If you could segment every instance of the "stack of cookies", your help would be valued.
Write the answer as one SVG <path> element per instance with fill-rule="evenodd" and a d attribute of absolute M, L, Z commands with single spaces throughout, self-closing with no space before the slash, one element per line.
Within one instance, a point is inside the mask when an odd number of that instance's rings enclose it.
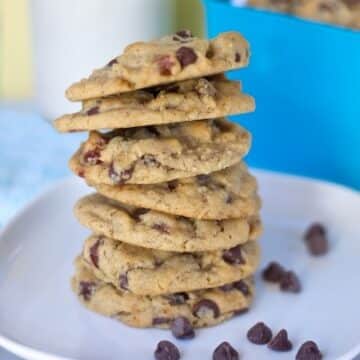
<path fill-rule="evenodd" d="M 97 191 L 79 200 L 75 207 L 75 213 L 80 223 L 91 230 L 91 234 L 85 241 L 82 254 L 75 260 L 76 272 L 72 280 L 72 287 L 82 303 L 89 309 L 136 327 L 170 327 L 176 320 L 188 329 L 217 324 L 248 309 L 254 296 L 253 274 L 258 266 L 259 250 L 256 240 L 262 231 L 259 216 L 260 200 L 257 194 L 257 183 L 242 160 L 249 150 L 252 136 L 244 129 L 225 119 L 226 115 L 254 111 L 254 99 L 242 92 L 240 84 L 223 76 L 224 71 L 247 66 L 249 58 L 248 42 L 239 34 L 232 32 L 222 34 L 211 40 L 195 38 L 189 31 L 180 31 L 156 41 L 134 43 L 126 48 L 123 54 L 110 61 L 105 67 L 94 71 L 90 77 L 72 85 L 67 91 L 67 97 L 73 101 L 82 101 L 83 106 L 81 112 L 63 116 L 54 122 L 60 132 L 89 131 L 88 138 L 70 160 L 70 168 Z"/>

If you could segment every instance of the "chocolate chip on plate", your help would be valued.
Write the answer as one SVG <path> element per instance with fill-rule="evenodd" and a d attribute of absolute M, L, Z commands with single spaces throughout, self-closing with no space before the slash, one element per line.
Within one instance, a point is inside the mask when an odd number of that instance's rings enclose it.
<path fill-rule="evenodd" d="M 285 272 L 285 270 L 279 263 L 275 262 L 270 262 L 267 267 L 263 270 L 262 274 L 262 278 L 266 281 L 270 282 L 279 283 L 282 277 Z"/>
<path fill-rule="evenodd" d="M 189 65 L 195 63 L 197 59 L 197 55 L 193 49 L 189 47 L 183 46 L 176 51 L 176 57 L 180 63 L 181 67 L 184 68 Z"/>
<path fill-rule="evenodd" d="M 247 337 L 249 341 L 255 344 L 261 345 L 266 344 L 271 340 L 272 336 L 272 332 L 270 328 L 262 322 L 259 322 L 249 329 L 247 333 Z"/>
<path fill-rule="evenodd" d="M 296 274 L 292 271 L 286 271 L 282 276 L 280 282 L 280 289 L 285 292 L 290 292 L 297 293 L 301 292 L 302 287 L 299 279 Z"/>
<path fill-rule="evenodd" d="M 213 360 L 238 360 L 239 358 L 239 353 L 227 342 L 223 342 L 214 350 L 213 355 Z"/>
<path fill-rule="evenodd" d="M 224 251 L 222 257 L 224 261 L 228 263 L 234 265 L 243 264 L 246 262 L 245 261 L 242 255 L 242 250 L 240 245 L 239 245 Z"/>
<path fill-rule="evenodd" d="M 296 355 L 296 360 L 321 360 L 322 358 L 322 354 L 319 349 L 316 343 L 312 341 L 306 341 L 306 342 L 302 344 L 298 351 Z"/>
<path fill-rule="evenodd" d="M 327 233 L 325 228 L 322 224 L 318 223 L 313 223 L 308 229 L 305 233 L 304 238 L 306 244 L 309 252 L 313 255 L 318 256 L 326 254 L 328 251 L 329 246 L 327 237 Z"/>
<path fill-rule="evenodd" d="M 214 301 L 207 299 L 203 299 L 194 305 L 193 310 L 193 315 L 200 318 L 206 317 L 210 312 L 212 314 L 213 318 L 215 318 L 219 317 L 220 313 L 219 307 L 218 306 Z"/>
<path fill-rule="evenodd" d="M 171 326 L 171 331 L 174 337 L 178 339 L 190 339 L 194 338 L 195 334 L 194 330 L 190 322 L 186 317 L 180 316 L 179 316 L 172 321 Z"/>
<path fill-rule="evenodd" d="M 290 351 L 292 348 L 292 344 L 288 338 L 287 330 L 283 329 L 279 331 L 279 332 L 268 344 L 269 348 L 275 351 Z"/>
<path fill-rule="evenodd" d="M 156 349 L 154 353 L 154 356 L 156 360 L 179 360 L 180 358 L 180 353 L 177 347 L 169 341 L 165 340 L 159 342 Z"/>

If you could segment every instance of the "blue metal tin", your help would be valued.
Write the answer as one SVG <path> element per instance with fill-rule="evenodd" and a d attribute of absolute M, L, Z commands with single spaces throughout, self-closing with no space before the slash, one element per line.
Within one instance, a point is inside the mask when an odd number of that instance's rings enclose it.
<path fill-rule="evenodd" d="M 246 8 L 235 7 L 226 1 L 216 0 L 204 0 L 208 32 L 210 38 L 221 32 L 235 30 L 243 34 L 250 42 L 252 56 L 249 68 L 230 73 L 230 77 L 241 80 L 245 91 L 256 97 L 257 109 L 255 113 L 241 116 L 236 116 L 232 119 L 246 127 L 253 133 L 253 147 L 248 158 L 249 165 L 325 179 L 341 183 L 360 189 L 360 32 L 317 23 L 290 16 Z"/>

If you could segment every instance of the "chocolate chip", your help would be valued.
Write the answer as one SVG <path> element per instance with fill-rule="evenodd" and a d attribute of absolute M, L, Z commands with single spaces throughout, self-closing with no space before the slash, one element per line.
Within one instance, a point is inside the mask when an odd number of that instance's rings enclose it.
<path fill-rule="evenodd" d="M 204 299 L 196 303 L 193 307 L 193 315 L 200 318 L 205 317 L 208 312 L 212 312 L 213 317 L 215 318 L 219 317 L 220 313 L 220 311 L 218 305 L 213 301 L 208 299 Z"/>
<path fill-rule="evenodd" d="M 109 169 L 109 176 L 110 178 L 114 183 L 119 185 L 124 183 L 130 179 L 131 179 L 133 172 L 133 167 L 124 170 L 120 172 L 117 172 L 114 167 L 114 165 L 115 164 L 111 163 Z"/>
<path fill-rule="evenodd" d="M 239 281 L 233 283 L 233 287 L 239 291 L 243 293 L 243 295 L 247 296 L 250 295 L 250 291 L 248 286 L 243 280 L 239 280 Z"/>
<path fill-rule="evenodd" d="M 235 55 L 235 62 L 240 62 L 241 60 L 241 54 L 238 52 L 236 52 Z"/>
<path fill-rule="evenodd" d="M 175 64 L 170 55 L 164 55 L 162 56 L 157 58 L 157 60 L 156 60 L 160 74 L 164 76 L 169 76 L 172 74 L 171 71 L 172 68 Z"/>
<path fill-rule="evenodd" d="M 309 227 L 304 236 L 305 241 L 308 250 L 312 255 L 317 256 L 323 255 L 327 253 L 329 246 L 328 241 L 326 235 L 326 230 L 324 226 L 318 223 L 315 223 Z"/>
<path fill-rule="evenodd" d="M 227 342 L 223 342 L 214 350 L 213 355 L 213 360 L 238 360 L 239 358 L 239 353 Z"/>
<path fill-rule="evenodd" d="M 141 216 L 149 212 L 151 210 L 144 208 L 137 208 L 132 212 L 131 216 L 137 221 L 140 221 L 140 216 Z"/>
<path fill-rule="evenodd" d="M 159 342 L 155 351 L 154 354 L 156 360 L 179 360 L 180 358 L 180 353 L 177 347 L 169 341 L 164 340 Z"/>
<path fill-rule="evenodd" d="M 99 239 L 90 247 L 89 252 L 90 258 L 93 264 L 97 269 L 98 267 L 98 260 L 99 262 L 98 250 L 100 246 L 102 243 L 101 239 Z"/>
<path fill-rule="evenodd" d="M 178 292 L 180 293 L 176 293 L 164 296 L 168 299 L 170 305 L 174 306 L 183 304 L 189 299 L 189 295 L 185 292 Z"/>
<path fill-rule="evenodd" d="M 219 287 L 219 289 L 225 292 L 228 292 L 234 290 L 233 284 L 231 282 L 230 284 L 226 284 Z"/>
<path fill-rule="evenodd" d="M 233 311 L 233 315 L 236 316 L 244 314 L 248 312 L 250 310 L 247 308 L 243 308 Z"/>
<path fill-rule="evenodd" d="M 184 30 L 177 31 L 175 34 L 180 37 L 185 38 L 193 37 L 193 35 L 191 31 L 186 29 L 182 29 Z"/>
<path fill-rule="evenodd" d="M 180 316 L 179 316 L 172 321 L 171 326 L 171 331 L 174 337 L 178 338 L 179 339 L 190 339 L 194 338 L 195 334 L 194 330 L 190 322 L 186 317 Z"/>
<path fill-rule="evenodd" d="M 292 344 L 288 338 L 288 335 L 286 329 L 282 329 L 271 341 L 268 345 L 269 348 L 275 351 L 290 351 L 292 348 Z"/>
<path fill-rule="evenodd" d="M 214 56 L 214 52 L 212 47 L 209 47 L 206 52 L 205 56 L 207 57 L 205 58 L 212 59 Z"/>
<path fill-rule="evenodd" d="M 292 271 L 286 271 L 282 276 L 280 282 L 280 289 L 283 291 L 288 292 L 299 293 L 301 290 L 301 284 L 299 279 L 296 274 Z"/>
<path fill-rule="evenodd" d="M 166 234 L 170 234 L 170 230 L 168 226 L 164 223 L 154 223 L 152 226 L 152 228 L 160 232 L 161 233 Z"/>
<path fill-rule="evenodd" d="M 109 67 L 113 66 L 113 65 L 118 63 L 117 58 L 116 58 L 112 59 L 112 60 L 108 62 L 107 66 Z"/>
<path fill-rule="evenodd" d="M 216 225 L 220 228 L 220 232 L 224 232 L 224 224 L 223 220 L 216 220 Z"/>
<path fill-rule="evenodd" d="M 322 354 L 319 349 L 316 343 L 312 341 L 306 341 L 306 342 L 302 344 L 298 351 L 296 355 L 296 360 L 321 360 L 322 358 Z"/>
<path fill-rule="evenodd" d="M 177 181 L 179 180 L 171 180 L 173 181 L 169 181 L 167 182 L 167 186 L 169 190 L 170 191 L 174 191 L 177 187 L 179 182 Z"/>
<path fill-rule="evenodd" d="M 256 344 L 261 345 L 266 344 L 271 340 L 272 336 L 272 332 L 270 328 L 262 322 L 258 322 L 258 323 L 248 330 L 247 335 L 248 340 L 253 343 Z"/>
<path fill-rule="evenodd" d="M 85 301 L 89 301 L 95 289 L 96 285 L 97 284 L 93 282 L 81 281 L 79 283 L 79 295 L 82 296 Z"/>
<path fill-rule="evenodd" d="M 85 176 L 85 171 L 83 170 L 81 170 L 77 172 L 77 174 L 79 177 L 84 178 Z"/>
<path fill-rule="evenodd" d="M 181 46 L 176 52 L 176 56 L 181 65 L 182 68 L 184 68 L 189 65 L 195 63 L 197 59 L 197 56 L 193 49 L 189 47 Z"/>
<path fill-rule="evenodd" d="M 234 265 L 245 264 L 245 261 L 242 255 L 242 251 L 241 244 L 230 249 L 224 251 L 222 257 L 224 261 L 230 264 Z"/>
<path fill-rule="evenodd" d="M 168 324 L 172 321 L 171 320 L 170 318 L 160 317 L 155 317 L 157 318 L 153 318 L 152 323 L 154 326 L 159 325 Z"/>
<path fill-rule="evenodd" d="M 120 274 L 119 279 L 119 285 L 121 289 L 128 290 L 128 279 L 127 274 Z"/>
<path fill-rule="evenodd" d="M 86 114 L 90 116 L 93 115 L 95 115 L 99 113 L 99 108 L 100 107 L 97 106 L 93 107 L 86 111 Z"/>
<path fill-rule="evenodd" d="M 144 154 L 141 158 L 141 159 L 146 166 L 160 167 L 159 166 L 161 165 L 159 161 L 156 159 L 154 155 L 150 154 Z"/>
<path fill-rule="evenodd" d="M 210 175 L 202 174 L 201 175 L 197 175 L 196 178 L 197 181 L 200 186 L 206 186 L 211 182 L 211 178 Z"/>
<path fill-rule="evenodd" d="M 86 152 L 83 156 L 83 158 L 85 162 L 91 165 L 97 165 L 102 163 L 102 161 L 100 159 L 101 154 L 100 153 L 99 149 L 94 149 Z"/>
<path fill-rule="evenodd" d="M 234 199 L 232 195 L 231 194 L 227 194 L 225 199 L 225 203 L 228 204 L 229 204 L 233 203 Z"/>
<path fill-rule="evenodd" d="M 266 281 L 270 282 L 279 283 L 282 277 L 285 272 L 285 270 L 279 263 L 275 262 L 270 262 L 267 267 L 263 270 L 262 274 L 262 278 Z"/>

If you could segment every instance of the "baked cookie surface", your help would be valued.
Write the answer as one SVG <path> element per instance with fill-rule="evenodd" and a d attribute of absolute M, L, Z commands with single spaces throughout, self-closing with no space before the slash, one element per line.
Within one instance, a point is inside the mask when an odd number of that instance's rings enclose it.
<path fill-rule="evenodd" d="M 247 66 L 249 59 L 249 46 L 247 42 L 239 33 L 233 32 L 222 33 L 213 39 L 209 40 L 193 37 L 189 31 L 181 31 L 177 33 L 151 42 L 137 42 L 126 47 L 122 55 L 115 58 L 102 68 L 94 71 L 89 77 L 74 84 L 67 89 L 66 94 L 69 100 L 75 101 L 101 97 L 167 83 L 216 74 L 229 70 Z"/>
<path fill-rule="evenodd" d="M 127 290 L 138 295 L 154 295 L 167 294 L 185 291 L 189 291 L 219 286 L 246 278 L 254 273 L 259 261 L 259 247 L 255 241 L 250 241 L 245 244 L 229 249 L 209 252 L 185 253 L 170 252 L 143 248 L 120 242 L 101 235 L 92 235 L 85 240 L 82 257 L 96 277 L 105 282 L 110 283 L 120 290 Z"/>

